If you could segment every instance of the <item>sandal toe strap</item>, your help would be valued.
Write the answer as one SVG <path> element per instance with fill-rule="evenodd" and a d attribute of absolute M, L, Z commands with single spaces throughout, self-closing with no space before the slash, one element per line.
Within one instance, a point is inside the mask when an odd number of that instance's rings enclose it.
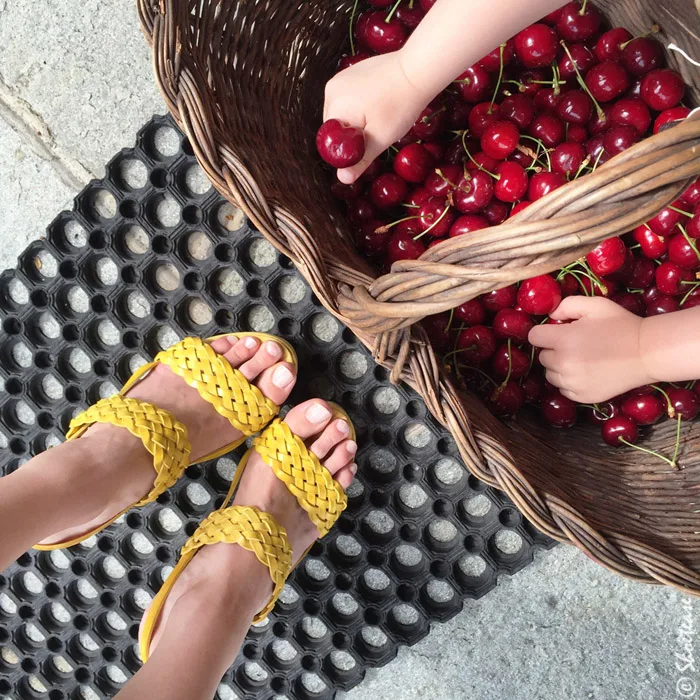
<path fill-rule="evenodd" d="M 302 508 L 307 512 L 311 520 L 318 529 L 321 537 L 325 536 L 347 506 L 347 496 L 340 485 L 312 452 L 307 448 L 302 439 L 295 435 L 284 421 L 276 419 L 254 441 L 254 448 L 279 479 L 284 482 L 288 489 L 297 499 Z"/>
<path fill-rule="evenodd" d="M 78 439 L 93 423 L 103 423 L 125 428 L 133 435 L 141 440 L 145 448 L 153 457 L 153 464 L 156 474 L 152 490 L 134 506 L 140 506 L 153 501 L 177 481 L 189 464 L 191 449 L 186 427 L 170 413 L 149 403 L 136 399 L 115 395 L 98 402 L 77 416 L 71 421 L 66 440 Z"/>
<path fill-rule="evenodd" d="M 258 560 L 267 567 L 274 585 L 272 596 L 266 606 L 254 617 L 254 622 L 258 622 L 266 617 L 274 607 L 292 567 L 292 550 L 285 528 L 278 524 L 272 515 L 250 506 L 233 506 L 212 512 L 203 522 L 184 546 L 182 552 L 183 556 L 207 545 L 218 543 L 236 544 L 254 553 Z"/>

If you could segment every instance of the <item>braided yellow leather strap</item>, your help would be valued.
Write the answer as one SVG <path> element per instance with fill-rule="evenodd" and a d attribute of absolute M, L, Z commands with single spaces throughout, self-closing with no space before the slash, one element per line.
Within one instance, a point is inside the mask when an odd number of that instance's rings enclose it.
<path fill-rule="evenodd" d="M 217 543 L 237 544 L 254 553 L 258 560 L 268 568 L 274 585 L 272 596 L 268 603 L 254 618 L 254 622 L 258 622 L 266 617 L 274 607 L 292 567 L 292 550 L 285 528 L 279 525 L 271 515 L 251 506 L 233 506 L 212 512 L 201 524 L 182 549 L 182 556 L 206 545 Z"/>
<path fill-rule="evenodd" d="M 260 431 L 278 412 L 279 408 L 256 387 L 248 382 L 242 373 L 232 367 L 224 357 L 216 353 L 210 345 L 199 338 L 188 337 L 158 354 L 153 362 L 167 365 L 176 374 L 181 377 L 192 387 L 223 416 L 228 419 L 232 426 L 246 435 L 252 435 Z"/>
<path fill-rule="evenodd" d="M 187 435 L 187 428 L 168 412 L 144 401 L 115 395 L 101 400 L 80 414 L 71 421 L 67 435 L 67 440 L 78 439 L 93 423 L 106 423 L 125 428 L 133 435 L 141 440 L 144 446 L 153 456 L 153 465 L 156 472 L 156 476 L 152 490 L 134 506 L 140 506 L 151 502 L 176 482 L 189 464 L 191 448 Z"/>
<path fill-rule="evenodd" d="M 301 438 L 293 434 L 286 423 L 276 418 L 265 431 L 254 440 L 254 448 L 262 457 L 266 464 L 272 468 L 277 478 L 284 482 L 289 490 L 297 499 L 319 531 L 321 537 L 325 536 L 347 506 L 347 497 L 341 486 L 335 481 L 328 470 L 323 466 L 315 455 L 308 450 Z"/>

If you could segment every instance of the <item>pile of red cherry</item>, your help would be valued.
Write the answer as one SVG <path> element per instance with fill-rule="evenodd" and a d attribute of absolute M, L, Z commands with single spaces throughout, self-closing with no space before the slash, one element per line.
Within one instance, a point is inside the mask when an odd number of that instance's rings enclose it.
<path fill-rule="evenodd" d="M 381 157 L 351 186 L 333 182 L 332 192 L 345 203 L 361 251 L 386 270 L 398 259 L 417 259 L 429 246 L 497 224 L 556 188 L 586 173 L 668 123 L 685 118 L 690 110 L 681 104 L 686 86 L 678 73 L 666 67 L 665 50 L 652 31 L 636 38 L 623 28 L 604 29 L 602 13 L 590 2 L 573 2 L 525 29 L 472 66 L 424 110 L 410 131 Z M 644 387 L 602 405 L 579 407 L 546 381 L 535 350 L 526 340 L 532 325 L 545 322 L 564 296 L 603 294 L 641 317 L 700 305 L 700 252 L 700 179 L 674 203 L 645 224 L 619 238 L 607 239 L 583 259 L 554 274 L 535 277 L 484 295 L 423 321 L 435 348 L 471 387 L 481 393 L 496 414 L 513 417 L 526 403 L 539 405 L 544 419 L 554 427 L 572 427 L 585 412 L 591 422 L 602 425 L 603 439 L 613 447 L 638 441 L 638 426 L 651 425 L 665 416 L 689 421 L 700 412 L 700 385 Z M 436 0 L 368 0 L 370 6 L 355 21 L 353 54 L 341 58 L 340 71 L 372 55 L 398 50 Z M 330 119 L 318 131 L 317 146 L 321 157 L 336 169 L 356 164 L 364 156 L 364 131 Z"/>

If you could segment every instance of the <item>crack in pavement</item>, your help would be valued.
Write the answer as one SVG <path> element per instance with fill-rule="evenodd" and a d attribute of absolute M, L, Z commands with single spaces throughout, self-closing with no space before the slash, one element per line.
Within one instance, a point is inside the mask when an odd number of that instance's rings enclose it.
<path fill-rule="evenodd" d="M 73 157 L 57 144 L 49 126 L 40 114 L 9 85 L 5 81 L 0 73 L 0 117 L 19 135 L 22 140 L 38 157 L 51 163 L 62 183 L 75 190 L 81 190 L 95 175 L 77 159 Z"/>

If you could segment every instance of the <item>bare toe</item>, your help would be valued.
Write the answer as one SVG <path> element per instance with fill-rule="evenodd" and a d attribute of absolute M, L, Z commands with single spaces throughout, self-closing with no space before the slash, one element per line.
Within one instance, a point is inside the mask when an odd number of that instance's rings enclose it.
<path fill-rule="evenodd" d="M 296 380 L 296 370 L 293 365 L 287 362 L 280 362 L 267 369 L 262 372 L 255 383 L 262 393 L 278 406 L 284 403 L 290 394 Z"/>
<path fill-rule="evenodd" d="M 336 419 L 329 424 L 325 429 L 311 444 L 309 449 L 321 460 L 324 460 L 334 447 L 344 440 L 348 439 L 350 432 L 350 427 L 346 420 L 340 419 Z"/>
<path fill-rule="evenodd" d="M 276 342 L 269 340 L 263 342 L 254 356 L 238 368 L 245 377 L 250 382 L 254 381 L 260 374 L 281 360 L 283 353 L 282 347 Z"/>
<path fill-rule="evenodd" d="M 319 434 L 327 426 L 331 419 L 332 413 L 326 402 L 320 399 L 311 399 L 291 409 L 284 419 L 292 432 L 303 440 L 307 440 Z"/>
<path fill-rule="evenodd" d="M 260 341 L 251 336 L 245 336 L 238 338 L 231 335 L 215 339 L 211 344 L 212 349 L 218 354 L 224 356 L 233 367 L 237 368 L 244 363 L 253 358 L 260 345 Z"/>
<path fill-rule="evenodd" d="M 357 443 L 352 440 L 345 440 L 338 444 L 328 456 L 323 460 L 323 464 L 334 477 L 336 473 L 354 461 L 357 450 Z"/>
<path fill-rule="evenodd" d="M 357 464 L 353 462 L 340 469 L 335 475 L 335 479 L 339 484 L 346 491 L 354 479 L 358 469 Z"/>

